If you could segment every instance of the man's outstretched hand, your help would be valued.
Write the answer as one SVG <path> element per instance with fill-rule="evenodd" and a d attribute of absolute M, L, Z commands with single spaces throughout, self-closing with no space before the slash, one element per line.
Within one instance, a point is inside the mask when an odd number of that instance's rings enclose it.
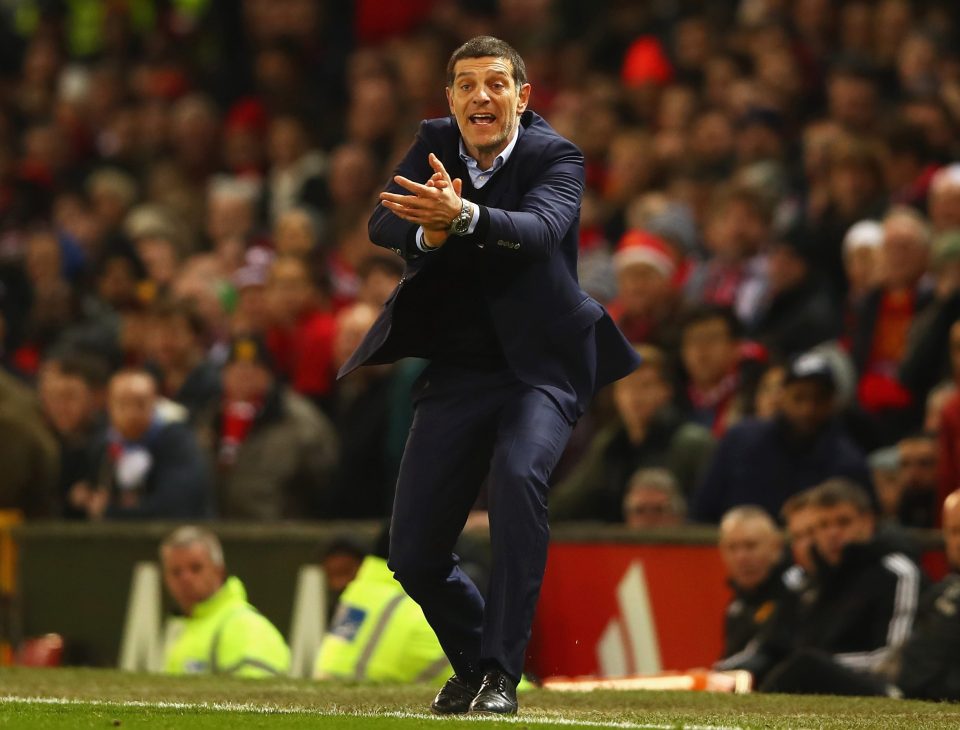
<path fill-rule="evenodd" d="M 460 196 L 462 189 L 462 179 L 451 179 L 439 158 L 431 152 L 427 160 L 435 172 L 424 184 L 417 183 L 405 177 L 398 175 L 393 178 L 396 183 L 413 194 L 407 195 L 385 192 L 380 193 L 381 203 L 399 217 L 424 228 L 424 240 L 428 246 L 438 247 L 446 243 L 451 220 L 460 213 L 462 204 Z"/>

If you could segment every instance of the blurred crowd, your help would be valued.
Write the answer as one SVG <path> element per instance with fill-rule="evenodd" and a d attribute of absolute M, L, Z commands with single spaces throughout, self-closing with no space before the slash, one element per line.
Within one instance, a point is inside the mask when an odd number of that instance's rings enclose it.
<path fill-rule="evenodd" d="M 363 369 L 338 382 L 334 377 L 403 275 L 403 260 L 368 240 L 366 225 L 378 194 L 423 118 L 446 115 L 444 69 L 451 49 L 480 32 L 504 38 L 523 54 L 533 86 L 532 107 L 585 152 L 588 179 L 581 212 L 580 283 L 606 305 L 645 360 L 640 370 L 607 390 L 581 422 L 554 478 L 551 506 L 554 520 L 595 520 L 641 527 L 717 521 L 732 507 L 754 503 L 776 518 L 789 497 L 837 476 L 862 485 L 883 522 L 924 528 L 937 525 L 944 497 L 960 483 L 960 148 L 960 9 L 946 0 L 742 0 L 644 3 L 625 0 L 413 0 L 406 2 L 291 0 L 74 0 L 20 0 L 0 6 L 0 502 L 33 518 L 310 519 L 385 517 L 411 417 L 408 392 L 424 363 L 409 361 Z"/>

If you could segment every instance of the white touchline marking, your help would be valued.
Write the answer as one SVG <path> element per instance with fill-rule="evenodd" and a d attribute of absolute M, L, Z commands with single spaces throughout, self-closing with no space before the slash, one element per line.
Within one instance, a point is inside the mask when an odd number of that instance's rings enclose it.
<path fill-rule="evenodd" d="M 265 704 L 222 702 L 192 702 L 125 700 L 121 701 L 54 697 L 0 695 L 0 704 L 73 705 L 90 705 L 100 707 L 165 709 L 196 709 L 218 711 L 249 712 L 264 714 L 307 714 L 326 717 L 347 716 L 361 718 L 390 717 L 394 718 L 444 721 L 450 718 L 424 713 L 397 711 L 374 712 L 342 711 L 302 707 Z M 474 722 L 497 721 L 530 724 L 576 726 L 630 730 L 738 730 L 743 730 L 736 726 L 655 724 L 624 721 L 609 721 L 581 720 L 524 714 L 511 716 L 460 716 L 455 719 Z"/>

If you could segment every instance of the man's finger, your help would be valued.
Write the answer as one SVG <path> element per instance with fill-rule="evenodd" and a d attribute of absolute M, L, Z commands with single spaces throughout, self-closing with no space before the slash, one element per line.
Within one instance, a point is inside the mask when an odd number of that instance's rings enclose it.
<path fill-rule="evenodd" d="M 437 172 L 441 174 L 444 180 L 450 181 L 450 177 L 445 168 L 440 160 L 435 154 L 431 152 L 428 159 L 431 166 Z"/>
<path fill-rule="evenodd" d="M 459 197 L 461 197 L 462 191 L 462 178 L 457 178 L 452 181 L 452 185 L 454 193 Z"/>
<path fill-rule="evenodd" d="M 432 202 L 415 195 L 405 195 L 396 193 L 384 192 L 379 195 L 381 201 L 387 201 L 407 207 L 420 208 L 431 206 Z"/>
<path fill-rule="evenodd" d="M 403 188 L 418 195 L 426 195 L 430 197 L 436 197 L 435 189 L 423 184 L 417 183 L 402 176 L 398 175 L 394 177 L 394 181 Z"/>

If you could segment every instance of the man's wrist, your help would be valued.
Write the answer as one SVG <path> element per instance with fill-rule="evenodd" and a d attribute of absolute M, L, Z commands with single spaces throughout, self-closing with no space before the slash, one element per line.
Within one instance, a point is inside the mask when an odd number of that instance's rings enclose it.
<path fill-rule="evenodd" d="M 453 235 L 462 236 L 468 235 L 474 227 L 473 223 L 477 211 L 475 205 L 465 198 L 461 198 L 461 209 L 457 216 L 452 219 L 450 224 L 449 233 Z"/>

